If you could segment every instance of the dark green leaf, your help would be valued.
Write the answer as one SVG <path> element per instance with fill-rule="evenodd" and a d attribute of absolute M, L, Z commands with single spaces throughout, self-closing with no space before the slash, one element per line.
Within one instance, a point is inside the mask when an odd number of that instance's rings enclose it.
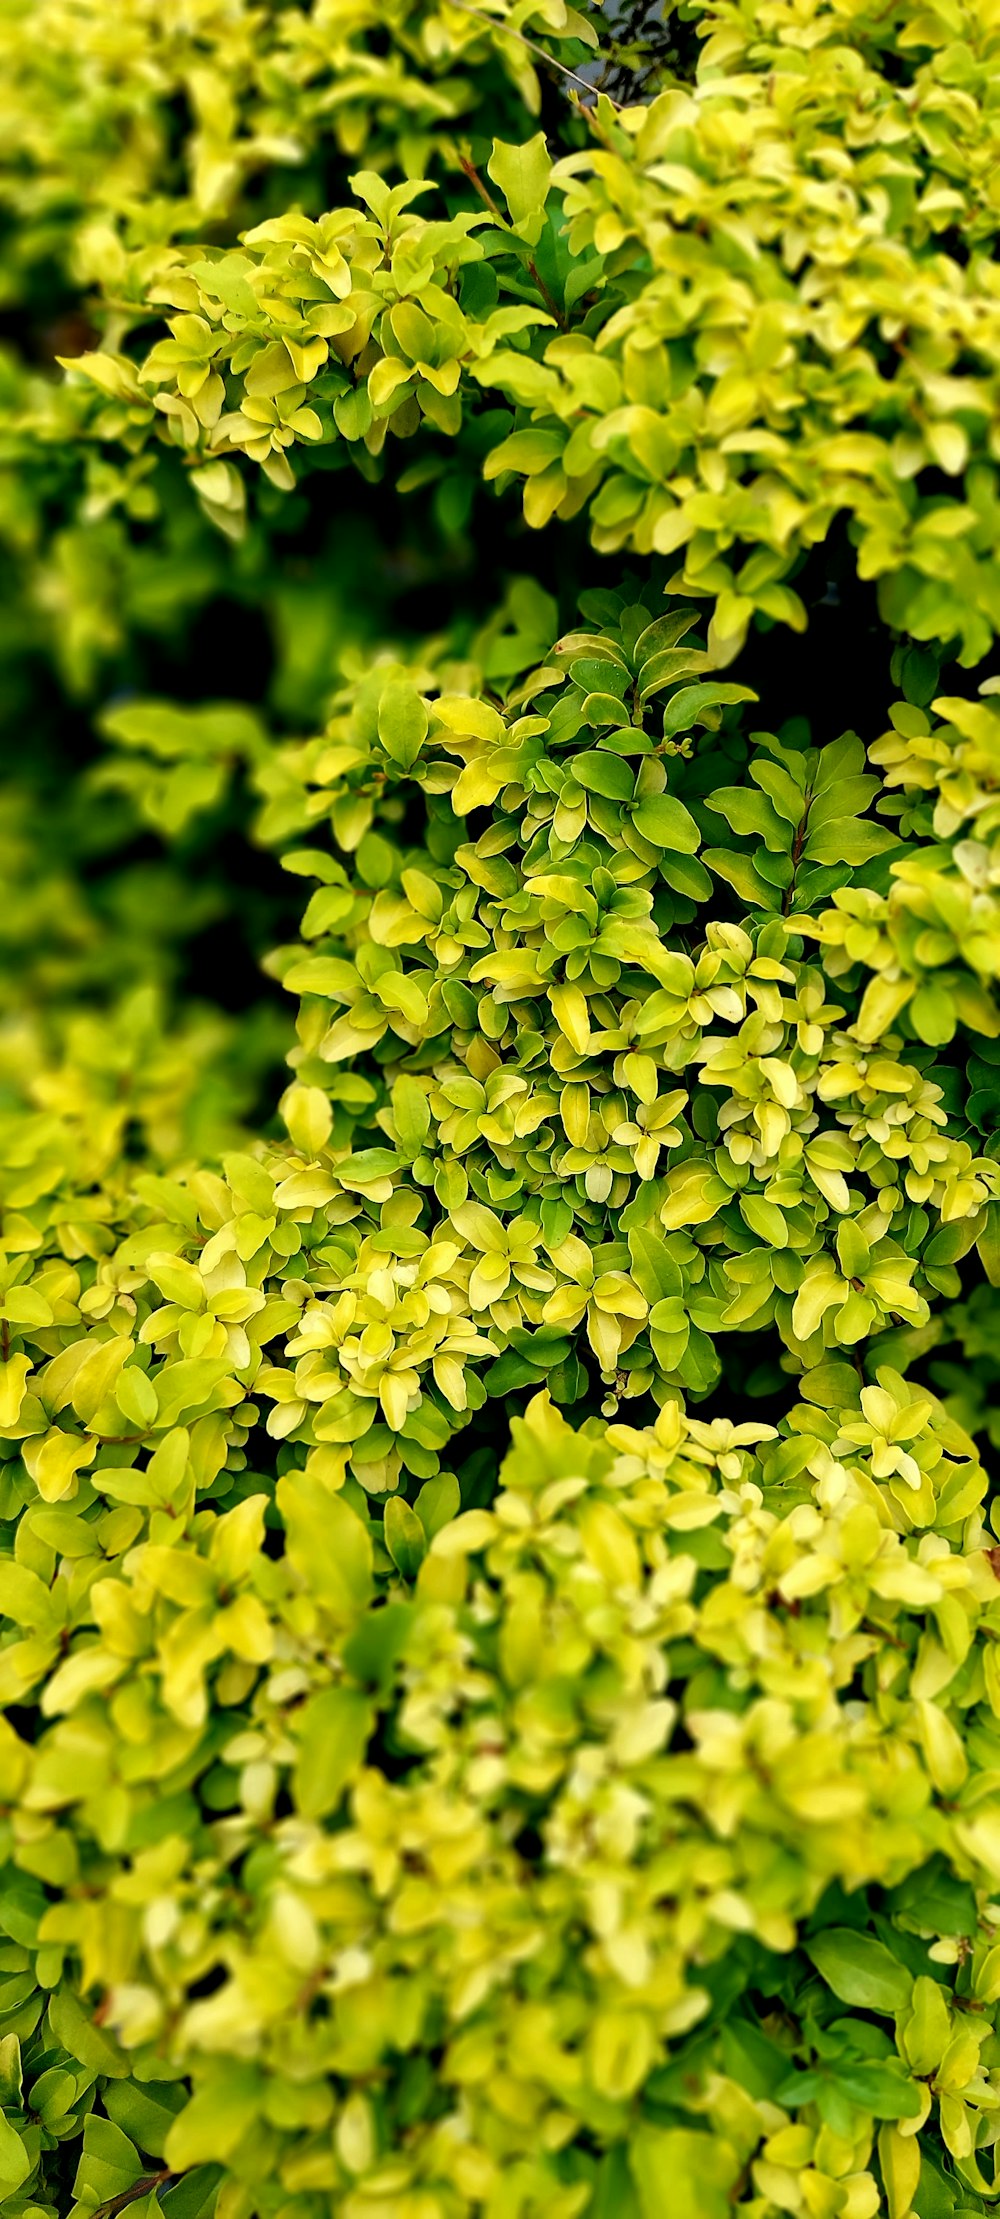
<path fill-rule="evenodd" d="M 907 2008 L 912 1988 L 912 1976 L 882 1943 L 865 1934 L 846 1928 L 830 1928 L 813 1936 L 802 1945 L 820 1975 L 841 2001 L 885 2014 Z"/>

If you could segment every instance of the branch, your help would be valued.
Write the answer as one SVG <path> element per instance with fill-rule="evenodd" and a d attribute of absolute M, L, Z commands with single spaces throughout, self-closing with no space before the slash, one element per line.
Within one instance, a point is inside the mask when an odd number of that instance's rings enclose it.
<path fill-rule="evenodd" d="M 487 187 L 467 151 L 459 150 L 460 166 L 498 225 L 516 240 L 517 235 Z M 541 275 L 533 258 L 530 253 L 525 255 L 525 266 L 554 320 L 560 328 L 565 329 L 566 319 Z"/>
<path fill-rule="evenodd" d="M 499 226 L 508 231 L 512 228 L 471 159 L 471 154 L 460 150 L 459 155 L 460 167 Z"/>
<path fill-rule="evenodd" d="M 581 87 L 595 100 L 601 89 L 560 61 L 543 47 L 520 31 L 505 23 L 499 21 L 478 7 L 472 4 L 472 0 L 450 0 L 450 4 L 480 21 L 498 35 L 512 38 L 570 81 Z M 600 96 L 610 100 L 612 106 L 618 108 L 623 106 L 606 93 Z"/>
<path fill-rule="evenodd" d="M 91 2219 L 114 2219 L 132 2203 L 153 2190 L 173 2182 L 180 2177 L 167 2168 L 154 2174 L 142 2176 L 129 2188 L 99 2206 L 91 2215 Z"/>

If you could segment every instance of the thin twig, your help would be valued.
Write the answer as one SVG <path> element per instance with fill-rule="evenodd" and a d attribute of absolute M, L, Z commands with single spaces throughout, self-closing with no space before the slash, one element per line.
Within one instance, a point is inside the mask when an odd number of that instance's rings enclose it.
<path fill-rule="evenodd" d="M 144 2176 L 127 2189 L 98 2207 L 91 2215 L 91 2219 L 115 2219 L 117 2215 L 142 2196 L 179 2178 L 168 2167 L 154 2174 Z"/>
<path fill-rule="evenodd" d="M 472 161 L 468 153 L 459 151 L 460 167 L 479 195 L 499 226 L 507 232 L 516 237 L 512 226 L 502 212 Z M 565 328 L 566 319 L 540 273 L 533 258 L 530 254 L 525 257 L 525 265 L 555 321 L 561 328 Z"/>
<path fill-rule="evenodd" d="M 619 109 L 622 105 L 607 94 L 600 95 L 600 90 L 589 81 L 560 61 L 539 44 L 508 24 L 501 22 L 473 4 L 471 0 L 449 0 L 451 5 L 474 17 L 496 33 L 512 38 L 566 78 L 579 85 L 593 98 L 600 96 L 610 100 L 612 106 Z"/>
<path fill-rule="evenodd" d="M 792 876 L 788 886 L 785 890 L 782 903 L 782 915 L 788 915 L 796 887 L 796 879 L 798 867 L 809 829 L 808 822 L 813 796 L 811 791 L 806 795 L 802 816 L 795 830 L 791 854 Z"/>
<path fill-rule="evenodd" d="M 512 229 L 508 220 L 504 215 L 471 159 L 471 155 L 460 152 L 459 157 L 460 166 L 489 211 L 500 226 L 506 230 Z"/>

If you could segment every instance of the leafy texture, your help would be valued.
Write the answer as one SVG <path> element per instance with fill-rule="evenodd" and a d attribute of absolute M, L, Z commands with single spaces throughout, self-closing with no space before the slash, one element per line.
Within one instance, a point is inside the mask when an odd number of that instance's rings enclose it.
<path fill-rule="evenodd" d="M 510 220 L 488 192 L 476 220 L 403 215 L 411 189 L 389 192 L 367 172 L 352 182 L 366 208 L 256 226 L 229 255 L 140 252 L 114 289 L 174 307 L 169 336 L 141 360 L 101 352 L 80 365 L 101 393 L 94 425 L 99 436 L 138 439 L 153 426 L 227 465 L 202 476 L 202 492 L 224 522 L 237 516 L 233 449 L 261 462 L 278 483 L 291 483 L 288 448 L 339 437 L 378 453 L 388 430 L 459 429 L 462 387 L 514 405 L 512 433 L 491 451 L 486 475 L 524 477 L 527 521 L 537 526 L 588 507 L 597 547 L 681 555 L 684 587 L 712 598 L 715 650 L 735 653 L 755 611 L 796 626 L 806 614 L 787 578 L 797 557 L 847 512 L 863 577 L 881 580 L 884 617 L 917 639 L 960 640 L 970 663 L 987 651 L 996 629 L 994 432 L 998 351 L 995 267 L 991 258 L 996 109 L 976 96 L 995 70 L 996 24 L 978 4 L 901 26 L 902 82 L 871 51 L 864 12 L 818 8 L 804 76 L 796 9 L 775 5 L 755 37 L 756 15 L 725 6 L 703 10 L 705 42 L 695 83 L 666 90 L 647 108 L 598 107 L 594 142 L 553 166 L 498 145 L 491 167 Z M 537 304 L 496 308 L 497 285 Z M 935 475 L 957 481 L 953 497 L 936 490 Z M 528 248 L 544 239 L 546 276 Z M 498 343 L 533 329 L 528 347 Z"/>
<path fill-rule="evenodd" d="M 1000 1428 L 1000 682 L 997 678 L 997 10 L 702 0 L 672 15 L 449 0 L 216 6 L 0 6 L 3 95 L 0 543 L 4 704 L 16 742 L 0 815 L 0 2010 L 0 2214 L 12 2219 L 534 2219 L 971 2219 L 1000 2194 L 1000 1519 L 992 1473 Z"/>

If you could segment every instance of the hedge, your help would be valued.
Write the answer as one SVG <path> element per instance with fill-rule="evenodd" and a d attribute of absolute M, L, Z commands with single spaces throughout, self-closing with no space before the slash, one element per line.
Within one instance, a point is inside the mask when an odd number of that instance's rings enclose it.
<path fill-rule="evenodd" d="M 0 2213 L 11 2219 L 760 2219 L 972 2219 L 1000 2195 L 1000 1419 L 1000 680 L 997 6 L 847 0 L 686 0 L 673 12 L 438 0 L 10 5 L 2 9 L 0 508 L 10 769 L 0 819 L 0 1837 Z"/>

